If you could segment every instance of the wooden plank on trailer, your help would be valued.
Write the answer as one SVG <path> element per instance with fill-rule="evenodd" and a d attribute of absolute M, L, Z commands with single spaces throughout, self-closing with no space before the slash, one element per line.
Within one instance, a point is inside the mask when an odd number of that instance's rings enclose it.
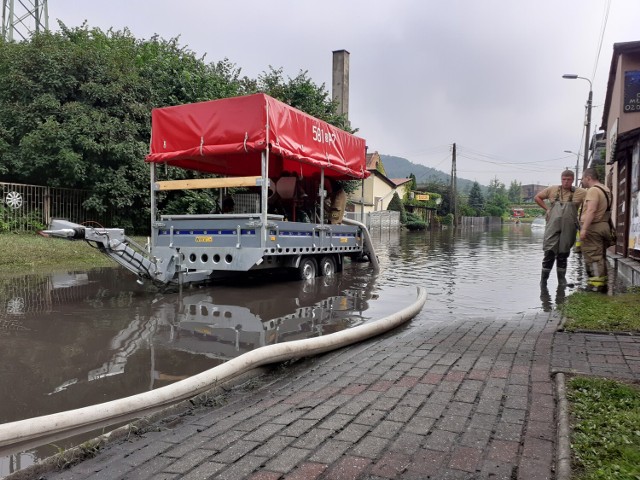
<path fill-rule="evenodd" d="M 154 189 L 157 191 L 169 190 L 188 189 L 224 188 L 231 187 L 254 187 L 258 185 L 258 180 L 262 177 L 258 176 L 249 176 L 245 177 L 237 177 L 215 178 L 180 180 L 154 182 Z"/>

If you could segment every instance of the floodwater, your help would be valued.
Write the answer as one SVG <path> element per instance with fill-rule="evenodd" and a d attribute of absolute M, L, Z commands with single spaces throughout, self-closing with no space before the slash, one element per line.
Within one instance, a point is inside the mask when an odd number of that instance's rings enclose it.
<path fill-rule="evenodd" d="M 543 231 L 524 224 L 510 224 L 492 229 L 452 229 L 435 232 L 371 232 L 381 268 L 376 276 L 368 263 L 347 264 L 342 274 L 309 282 L 285 280 L 275 282 L 265 278 L 193 288 L 173 293 L 159 293 L 151 287 L 139 286 L 131 274 L 119 267 L 79 272 L 63 272 L 51 275 L 24 275 L 0 280 L 0 423 L 82 407 L 154 389 L 203 371 L 245 352 L 264 345 L 327 334 L 384 317 L 414 302 L 418 285 L 426 288 L 428 296 L 424 309 L 411 324 L 481 316 L 510 317 L 541 309 L 550 310 L 563 301 L 583 275 L 579 255 L 571 254 L 567 278 L 571 286 L 559 290 L 553 275 L 549 282 L 549 292 L 540 292 L 539 281 Z M 50 446 L 0 458 L 0 477 L 53 453 Z"/>

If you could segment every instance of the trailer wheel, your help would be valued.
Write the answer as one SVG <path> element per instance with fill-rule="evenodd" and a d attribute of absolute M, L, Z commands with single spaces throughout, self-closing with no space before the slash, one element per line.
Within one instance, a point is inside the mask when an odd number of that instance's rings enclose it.
<path fill-rule="evenodd" d="M 322 276 L 333 276 L 336 272 L 336 261 L 334 257 L 330 255 L 321 258 L 319 266 L 319 274 Z"/>
<path fill-rule="evenodd" d="M 302 280 L 308 280 L 312 279 L 316 276 L 318 271 L 318 267 L 316 262 L 314 258 L 310 257 L 303 257 L 300 262 L 298 269 L 298 278 Z"/>

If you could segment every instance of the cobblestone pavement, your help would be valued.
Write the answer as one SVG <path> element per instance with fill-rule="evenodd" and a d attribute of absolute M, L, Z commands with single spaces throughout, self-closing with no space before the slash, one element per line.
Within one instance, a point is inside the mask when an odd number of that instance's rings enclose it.
<path fill-rule="evenodd" d="M 42 479 L 204 479 L 208 478 L 268 480 L 351 479 L 548 479 L 553 478 L 556 423 L 554 389 L 550 374 L 553 336 L 560 319 L 556 313 L 531 313 L 508 319 L 480 318 L 446 322 L 430 322 L 424 310 L 416 323 L 362 343 L 321 356 L 300 361 L 267 375 L 260 387 L 235 389 L 222 406 L 198 409 L 155 430 L 107 445 L 96 457 L 63 471 L 48 473 Z"/>
<path fill-rule="evenodd" d="M 557 332 L 554 339 L 552 366 L 555 371 L 559 371 L 627 380 L 640 380 L 640 336 L 621 334 L 569 333 Z"/>

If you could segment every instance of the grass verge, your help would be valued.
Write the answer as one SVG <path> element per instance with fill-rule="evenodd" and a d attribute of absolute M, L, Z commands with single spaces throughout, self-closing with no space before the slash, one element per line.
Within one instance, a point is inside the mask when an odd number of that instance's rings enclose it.
<path fill-rule="evenodd" d="M 640 479 L 640 387 L 605 379 L 574 377 L 569 382 L 567 393 L 571 412 L 573 428 L 571 441 L 574 458 L 574 478 L 578 480 Z"/>
<path fill-rule="evenodd" d="M 84 269 L 99 267 L 114 266 L 115 262 L 84 241 L 74 241 L 52 238 L 47 238 L 34 234 L 0 234 L 0 275 L 4 276 L 18 274 L 23 274 L 36 272 L 43 273 Z"/>
<path fill-rule="evenodd" d="M 640 332 L 640 291 L 631 291 L 631 292 L 609 296 L 600 293 L 586 292 L 577 292 L 567 297 L 562 307 L 562 311 L 567 320 L 565 324 L 565 330 L 569 331 L 582 330 L 607 331 L 625 331 Z"/>

